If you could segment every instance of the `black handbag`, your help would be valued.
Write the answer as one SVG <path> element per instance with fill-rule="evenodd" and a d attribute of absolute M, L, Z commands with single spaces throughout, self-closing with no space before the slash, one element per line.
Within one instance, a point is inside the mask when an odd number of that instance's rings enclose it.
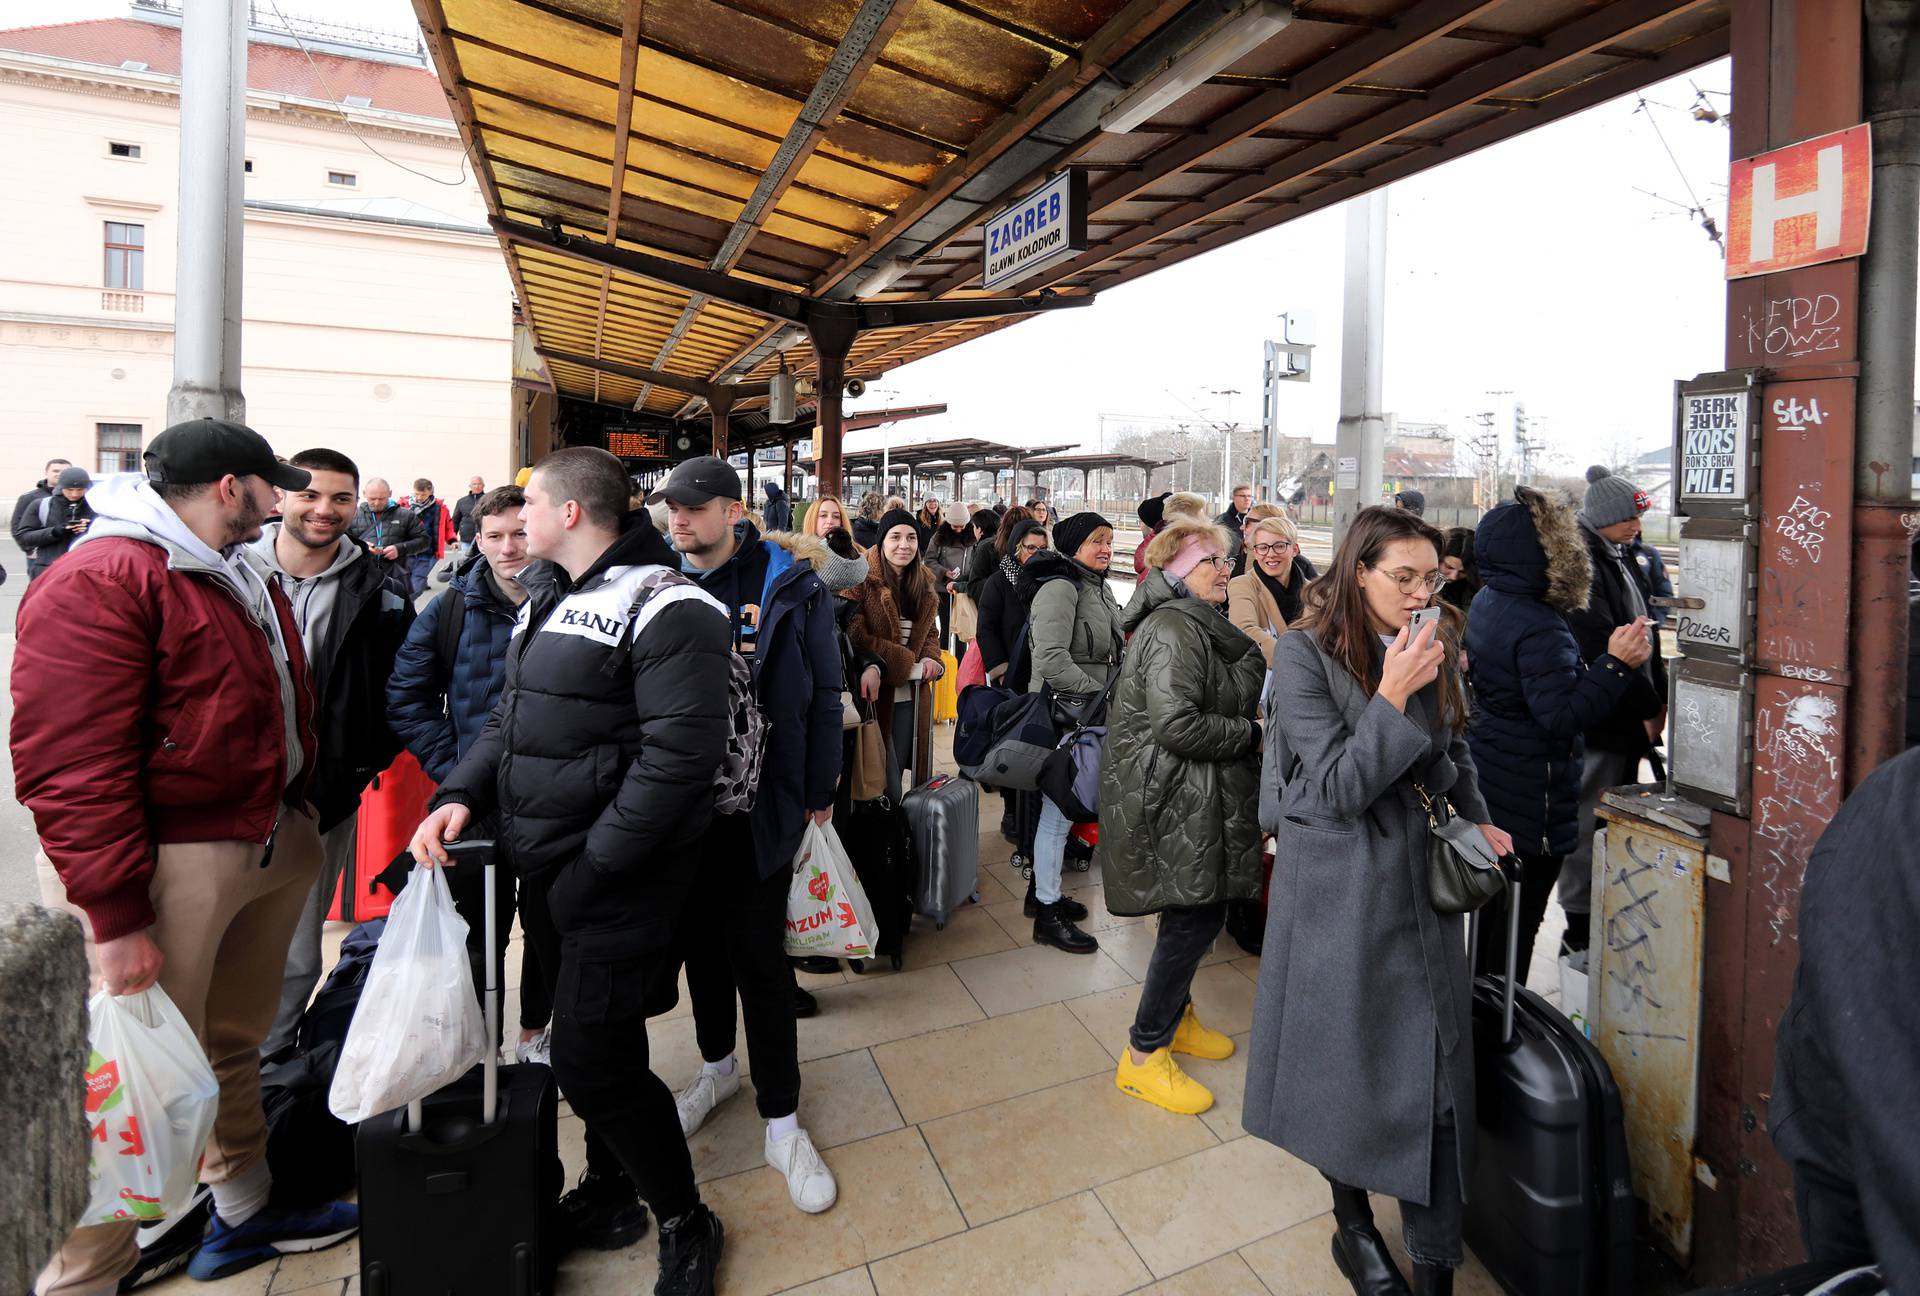
<path fill-rule="evenodd" d="M 1474 912 L 1503 891 L 1506 884 L 1501 861 L 1477 826 L 1459 817 L 1443 796 L 1431 796 L 1418 782 L 1413 787 L 1425 811 L 1430 831 L 1429 848 L 1430 905 L 1440 914 L 1460 914 Z"/>

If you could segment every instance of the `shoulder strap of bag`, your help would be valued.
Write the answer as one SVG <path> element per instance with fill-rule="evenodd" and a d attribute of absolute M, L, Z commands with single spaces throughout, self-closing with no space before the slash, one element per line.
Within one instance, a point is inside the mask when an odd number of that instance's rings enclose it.
<path fill-rule="evenodd" d="M 663 569 L 659 574 L 643 577 L 637 595 L 629 607 L 626 620 L 627 631 L 622 634 L 620 642 L 602 665 L 601 673 L 609 677 L 616 676 L 627 667 L 631 660 L 632 646 L 637 636 L 637 623 L 639 615 L 649 601 L 663 589 L 671 585 L 692 585 L 691 581 L 678 573 Z"/>
<path fill-rule="evenodd" d="M 1076 709 L 1062 704 L 1059 711 L 1075 718 L 1072 734 L 1076 735 L 1088 728 L 1093 718 L 1102 714 L 1106 705 L 1115 689 L 1122 670 L 1122 663 L 1115 663 L 1105 684 L 1100 692 Z"/>
<path fill-rule="evenodd" d="M 435 643 L 436 659 L 440 667 L 450 676 L 455 664 L 467 611 L 465 595 L 459 590 L 449 588 L 442 596 L 442 606 L 436 626 Z"/>

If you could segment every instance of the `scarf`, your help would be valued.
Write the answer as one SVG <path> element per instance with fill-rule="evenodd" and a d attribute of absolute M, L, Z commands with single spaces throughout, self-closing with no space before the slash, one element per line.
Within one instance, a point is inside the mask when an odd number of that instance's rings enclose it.
<path fill-rule="evenodd" d="M 999 566 L 1001 572 L 1010 585 L 1016 584 L 1021 565 L 1011 554 L 1001 558 Z"/>
<path fill-rule="evenodd" d="M 1251 568 L 1274 599 L 1284 619 L 1291 625 L 1298 619 L 1302 605 L 1300 592 L 1290 588 L 1269 574 L 1255 562 Z M 1297 569 L 1289 568 L 1289 576 L 1296 574 Z"/>

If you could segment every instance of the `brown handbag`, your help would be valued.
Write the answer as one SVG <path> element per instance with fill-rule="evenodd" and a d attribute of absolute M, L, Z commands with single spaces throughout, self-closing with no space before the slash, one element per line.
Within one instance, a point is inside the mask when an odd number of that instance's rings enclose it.
<path fill-rule="evenodd" d="M 850 795 L 853 802 L 871 801 L 885 795 L 888 787 L 886 742 L 879 721 L 875 718 L 871 706 L 863 701 L 857 701 L 862 718 L 856 732 L 852 767 L 850 773 Z"/>

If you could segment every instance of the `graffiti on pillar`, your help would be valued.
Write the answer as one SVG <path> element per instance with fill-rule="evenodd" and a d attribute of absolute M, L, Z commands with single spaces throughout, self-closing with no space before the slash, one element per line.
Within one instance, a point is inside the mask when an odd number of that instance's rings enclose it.
<path fill-rule="evenodd" d="M 1612 891 L 1603 904 L 1608 957 L 1605 962 L 1607 979 L 1616 989 L 1615 1028 L 1623 1035 L 1639 1038 L 1681 1039 L 1685 1037 L 1656 1031 L 1649 1026 L 1647 1009 L 1661 1010 L 1664 1006 L 1656 995 L 1659 967 L 1653 937 L 1663 926 L 1654 904 L 1660 893 L 1660 862 L 1643 857 L 1642 842 L 1628 833 L 1624 853 L 1628 857 L 1611 869 L 1607 882 Z"/>
<path fill-rule="evenodd" d="M 1798 565 L 1803 561 L 1818 565 L 1833 517 L 1832 511 L 1819 506 L 1802 494 L 1797 494 L 1787 510 L 1773 519 L 1773 533 L 1782 541 L 1775 554 L 1781 561 L 1790 565 Z M 1808 489 L 1815 494 L 1819 494 L 1820 484 L 1814 482 Z"/>
<path fill-rule="evenodd" d="M 1789 931 L 1807 861 L 1817 838 L 1838 807 L 1842 748 L 1840 703 L 1837 693 L 1815 690 L 1792 693 L 1783 684 L 1770 704 L 1761 706 L 1756 720 L 1754 828 L 1758 878 L 1766 894 L 1765 911 L 1772 944 L 1798 937 Z"/>
<path fill-rule="evenodd" d="M 1800 358 L 1841 351 L 1843 321 L 1840 297 L 1830 293 L 1820 293 L 1809 296 L 1776 297 L 1748 305 L 1742 311 L 1740 340 L 1749 354 L 1777 361 Z"/>

